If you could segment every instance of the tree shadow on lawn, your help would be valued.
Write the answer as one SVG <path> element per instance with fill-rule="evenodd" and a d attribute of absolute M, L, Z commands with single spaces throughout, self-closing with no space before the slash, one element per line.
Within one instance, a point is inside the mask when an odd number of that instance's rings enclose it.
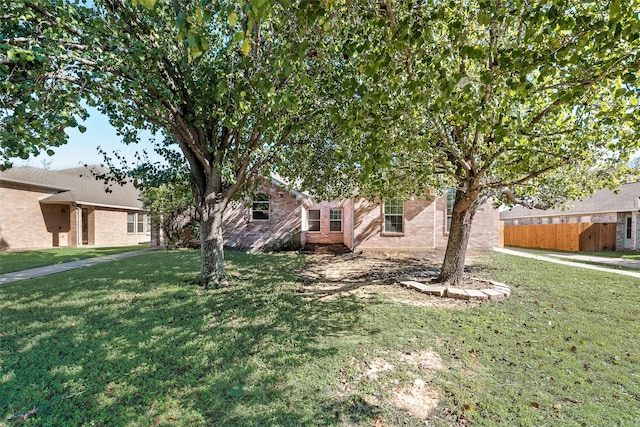
<path fill-rule="evenodd" d="M 150 254 L 52 276 L 0 287 L 0 384 L 0 423 L 36 408 L 35 417 L 24 421 L 29 425 L 328 425 L 337 423 L 326 395 L 337 350 L 323 338 L 352 334 L 363 306 L 353 297 L 322 304 L 312 304 L 296 295 L 294 273 L 303 266 L 301 257 L 228 254 L 231 287 L 205 292 L 186 283 L 198 272 L 198 255 L 194 252 L 149 253 Z M 322 372 L 325 362 L 330 372 Z"/>

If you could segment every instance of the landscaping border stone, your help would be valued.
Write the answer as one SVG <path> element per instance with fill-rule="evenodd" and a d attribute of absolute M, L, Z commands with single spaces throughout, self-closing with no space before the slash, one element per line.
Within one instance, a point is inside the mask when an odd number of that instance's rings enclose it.
<path fill-rule="evenodd" d="M 459 288 L 434 285 L 429 285 L 413 280 L 407 276 L 402 276 L 397 279 L 402 286 L 424 293 L 437 296 L 465 300 L 492 300 L 504 298 L 510 296 L 511 292 L 510 288 L 506 285 L 502 283 L 492 281 L 488 281 L 493 287 L 479 290 L 475 289 L 463 289 Z"/>

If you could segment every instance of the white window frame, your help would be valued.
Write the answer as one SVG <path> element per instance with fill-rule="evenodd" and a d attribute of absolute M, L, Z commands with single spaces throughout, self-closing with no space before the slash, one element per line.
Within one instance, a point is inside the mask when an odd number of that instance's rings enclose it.
<path fill-rule="evenodd" d="M 404 234 L 405 229 L 404 224 L 404 201 L 396 199 L 386 200 L 383 204 L 383 234 L 395 235 L 399 235 Z M 387 229 L 388 222 L 387 221 L 387 217 L 394 218 L 400 218 L 400 230 L 395 229 L 391 230 Z M 387 212 L 389 211 L 393 210 L 393 212 Z"/>
<path fill-rule="evenodd" d="M 329 214 L 329 228 L 330 232 L 338 233 L 342 233 L 343 231 L 343 210 L 341 209 L 330 209 Z M 333 224 L 339 224 L 339 230 L 333 230 L 332 227 Z M 338 218 L 336 217 L 336 213 L 340 217 Z"/>
<path fill-rule="evenodd" d="M 450 233 L 452 217 L 453 209 L 455 202 L 455 193 L 456 195 L 455 189 L 449 187 L 446 191 L 446 197 L 447 207 L 446 205 L 445 231 L 448 235 L 449 231 Z"/>
<path fill-rule="evenodd" d="M 139 212 L 135 215 L 137 216 L 136 227 L 136 234 L 143 234 L 146 232 L 145 227 L 146 222 L 145 219 L 145 214 Z"/>
<path fill-rule="evenodd" d="M 127 212 L 127 234 L 136 234 L 135 231 L 136 231 L 137 223 L 136 213 L 134 212 Z"/>
<path fill-rule="evenodd" d="M 257 194 L 252 201 L 251 213 L 251 217 L 252 221 L 270 221 L 270 199 L 269 194 L 264 193 L 262 194 Z M 256 214 L 266 215 L 266 218 L 256 218 Z M 256 206 L 260 206 L 259 210 Z"/>
<path fill-rule="evenodd" d="M 319 209 L 310 209 L 308 210 L 307 221 L 308 231 L 312 233 L 320 233 L 321 231 L 321 210 Z M 311 212 L 317 212 L 317 218 L 312 218 Z M 312 227 L 312 223 L 317 225 L 317 230 L 313 230 Z"/>

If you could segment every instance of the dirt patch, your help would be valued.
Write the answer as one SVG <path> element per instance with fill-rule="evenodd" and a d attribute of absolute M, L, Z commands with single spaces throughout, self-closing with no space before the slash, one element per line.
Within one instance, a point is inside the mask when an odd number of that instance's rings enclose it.
<path fill-rule="evenodd" d="M 308 298 L 321 301 L 329 301 L 351 295 L 363 298 L 381 297 L 402 303 L 422 306 L 463 307 L 477 305 L 478 302 L 437 297 L 424 294 L 400 286 L 397 281 L 399 277 L 403 277 L 429 284 L 437 277 L 442 259 L 442 254 L 436 252 L 410 256 L 354 253 L 336 255 L 324 254 L 308 255 L 309 263 L 303 272 L 299 273 L 298 280 L 301 285 L 298 291 Z M 464 282 L 460 287 L 464 289 L 483 289 L 491 286 L 487 282 L 475 279 L 471 275 L 479 268 L 470 262 Z"/>
<path fill-rule="evenodd" d="M 351 410 L 354 396 L 362 399 L 361 405 L 367 405 L 371 408 L 393 407 L 399 409 L 417 419 L 426 420 L 433 416 L 442 397 L 442 392 L 430 384 L 431 380 L 438 370 L 443 369 L 443 362 L 440 356 L 432 351 L 415 351 L 417 352 L 393 353 L 380 352 L 377 356 L 366 359 L 353 358 L 348 367 L 342 370 L 339 382 L 336 388 L 336 393 L 340 400 L 347 403 L 342 407 L 343 411 Z M 384 425 L 395 425 L 393 420 L 385 420 Z M 407 376 L 414 379 L 408 382 L 399 378 Z"/>
<path fill-rule="evenodd" d="M 431 388 L 423 380 L 416 379 L 410 387 L 406 387 L 400 388 L 394 391 L 393 403 L 398 407 L 406 411 L 416 418 L 424 419 L 428 419 L 430 415 L 437 406 L 441 396 L 439 390 Z"/>

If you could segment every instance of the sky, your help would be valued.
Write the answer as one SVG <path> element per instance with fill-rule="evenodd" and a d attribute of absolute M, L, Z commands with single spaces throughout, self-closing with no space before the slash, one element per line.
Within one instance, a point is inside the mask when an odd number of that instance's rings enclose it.
<path fill-rule="evenodd" d="M 76 129 L 65 130 L 69 136 L 68 143 L 59 147 L 51 147 L 55 153 L 52 157 L 44 153 L 36 157 L 32 157 L 27 160 L 16 158 L 12 160 L 14 166 L 30 166 L 57 170 L 76 167 L 86 164 L 92 165 L 104 163 L 103 156 L 98 153 L 98 147 L 110 154 L 117 150 L 128 159 L 134 160 L 136 151 L 141 152 L 146 148 L 150 158 L 155 161 L 160 159 L 153 150 L 153 144 L 148 140 L 153 135 L 145 131 L 140 144 L 132 144 L 128 146 L 122 143 L 120 138 L 116 133 L 115 128 L 110 125 L 107 118 L 95 109 L 89 108 L 90 117 L 82 123 L 87 129 L 85 133 L 81 133 Z"/>

